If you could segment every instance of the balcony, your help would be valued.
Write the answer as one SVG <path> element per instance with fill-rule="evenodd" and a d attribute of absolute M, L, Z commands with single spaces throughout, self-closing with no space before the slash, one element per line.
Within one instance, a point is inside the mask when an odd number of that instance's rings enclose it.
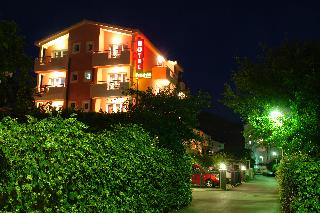
<path fill-rule="evenodd" d="M 54 58 L 47 56 L 48 57 L 41 58 L 37 58 L 35 59 L 34 70 L 37 71 L 57 70 L 67 70 L 68 57 L 66 56 Z"/>
<path fill-rule="evenodd" d="M 155 79 L 166 79 L 170 81 L 171 83 L 176 84 L 177 84 L 178 80 L 178 76 L 170 69 L 167 67 L 163 66 L 156 66 L 152 68 L 152 78 Z"/>
<path fill-rule="evenodd" d="M 101 52 L 97 52 L 93 53 L 92 58 L 92 66 L 94 67 L 98 67 L 110 65 L 125 64 L 130 64 L 130 51 L 128 50 L 123 50 L 125 51 L 121 51 L 120 54 L 115 55 L 111 55 L 110 51 Z"/>
<path fill-rule="evenodd" d="M 47 100 L 45 101 L 54 100 L 64 100 L 66 96 L 66 87 L 45 87 L 40 89 L 42 90 L 34 95 L 36 101 L 39 100 Z"/>
<path fill-rule="evenodd" d="M 128 89 L 129 89 L 129 82 L 120 82 L 120 83 L 117 87 L 116 85 L 112 85 L 112 83 L 96 84 L 91 85 L 90 88 L 90 97 L 93 98 L 103 97 L 116 96 L 123 96 L 122 92 Z"/>

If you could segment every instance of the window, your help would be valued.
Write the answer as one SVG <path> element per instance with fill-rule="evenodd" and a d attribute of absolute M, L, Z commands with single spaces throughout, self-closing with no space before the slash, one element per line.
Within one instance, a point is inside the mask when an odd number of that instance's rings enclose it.
<path fill-rule="evenodd" d="M 43 106 L 43 102 L 37 102 L 37 107 L 39 108 Z"/>
<path fill-rule="evenodd" d="M 120 82 L 128 82 L 128 80 L 127 73 L 110 73 L 109 75 L 108 73 L 107 79 L 108 77 L 108 81 L 109 89 L 119 89 L 120 87 Z"/>
<path fill-rule="evenodd" d="M 77 102 L 73 101 L 69 103 L 69 107 L 72 109 L 75 109 L 76 107 L 76 103 Z"/>
<path fill-rule="evenodd" d="M 71 75 L 71 82 L 77 82 L 78 80 L 78 72 L 72 72 Z"/>
<path fill-rule="evenodd" d="M 89 112 L 90 110 L 90 101 L 85 101 L 84 100 L 83 104 L 82 108 L 83 106 L 83 111 L 85 112 Z"/>
<path fill-rule="evenodd" d="M 54 50 L 53 53 L 53 58 L 57 58 L 66 56 L 68 52 L 66 51 L 68 50 Z"/>
<path fill-rule="evenodd" d="M 52 87 L 63 87 L 65 83 L 65 78 L 61 77 L 62 78 L 49 78 L 49 85 Z"/>
<path fill-rule="evenodd" d="M 125 112 L 126 112 L 126 109 L 123 103 L 107 103 L 106 106 L 106 112 L 109 113 Z"/>
<path fill-rule="evenodd" d="M 92 52 L 93 50 L 93 42 L 92 41 L 88 41 L 87 43 L 86 41 L 86 52 Z"/>
<path fill-rule="evenodd" d="M 90 70 L 86 71 L 85 70 L 84 77 L 85 81 L 93 80 L 92 79 L 92 71 Z"/>
<path fill-rule="evenodd" d="M 80 52 L 80 43 L 74 43 L 73 46 L 72 53 L 75 54 Z"/>
<path fill-rule="evenodd" d="M 111 44 L 110 46 L 109 44 L 109 49 L 110 55 L 109 53 L 109 58 L 119 58 L 121 54 L 121 52 L 125 50 L 127 47 L 126 45 L 118 44 Z"/>

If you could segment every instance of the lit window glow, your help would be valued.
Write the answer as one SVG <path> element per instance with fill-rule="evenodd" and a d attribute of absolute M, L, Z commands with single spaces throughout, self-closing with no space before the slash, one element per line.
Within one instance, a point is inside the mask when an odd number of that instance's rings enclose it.
<path fill-rule="evenodd" d="M 119 37 L 114 37 L 112 40 L 112 44 L 118 45 L 122 43 L 122 39 Z"/>
<path fill-rule="evenodd" d="M 180 99 L 184 99 L 186 97 L 185 93 L 181 92 L 180 93 L 179 91 L 178 96 Z"/>
<path fill-rule="evenodd" d="M 163 65 L 163 64 L 165 61 L 164 57 L 160 55 L 158 55 L 157 58 L 157 64 L 159 65 Z"/>
<path fill-rule="evenodd" d="M 63 107 L 64 101 L 53 101 L 51 106 L 57 109 L 61 109 Z"/>

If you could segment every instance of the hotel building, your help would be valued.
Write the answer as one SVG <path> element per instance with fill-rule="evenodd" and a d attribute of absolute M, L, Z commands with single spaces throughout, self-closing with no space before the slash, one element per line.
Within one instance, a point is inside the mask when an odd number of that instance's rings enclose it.
<path fill-rule="evenodd" d="M 53 107 L 60 108 L 64 108 L 68 107 L 97 112 L 101 111 L 110 113 L 113 112 L 125 111 L 127 102 L 135 99 L 122 93 L 129 88 L 141 90 L 146 90 L 149 86 L 156 94 L 160 90 L 166 87 L 172 88 L 183 84 L 180 80 L 182 70 L 176 61 L 171 61 L 164 58 L 160 52 L 151 42 L 147 37 L 138 30 L 125 28 L 107 24 L 85 20 L 61 31 L 53 34 L 34 43 L 39 49 L 39 58 L 35 58 L 34 71 L 37 75 L 37 85 L 35 97 L 35 101 L 37 106 L 50 102 Z"/>

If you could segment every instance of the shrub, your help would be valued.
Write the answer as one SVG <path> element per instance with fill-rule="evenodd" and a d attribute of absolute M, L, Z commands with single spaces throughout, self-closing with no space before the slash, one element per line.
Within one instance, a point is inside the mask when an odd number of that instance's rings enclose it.
<path fill-rule="evenodd" d="M 112 130 L 99 133 L 92 133 L 86 132 L 87 127 L 73 117 L 68 119 L 56 118 L 47 118 L 39 121 L 29 116 L 28 123 L 20 124 L 15 120 L 7 117 L 0 124 L 0 177 L 0 211 L 38 212 L 103 212 L 136 211 L 143 212 L 147 211 L 162 212 L 181 208 L 191 203 L 190 176 L 191 171 L 190 159 L 185 156 L 175 157 L 171 151 L 154 146 L 158 142 L 153 139 L 140 127 L 135 125 L 117 126 Z"/>
<path fill-rule="evenodd" d="M 287 156 L 279 165 L 277 173 L 277 178 L 279 183 L 280 189 L 280 198 L 283 212 L 299 212 L 303 213 L 308 212 L 320 212 L 320 199 L 319 201 L 320 193 L 320 163 L 319 159 L 313 158 L 307 155 L 303 154 L 296 154 L 298 155 Z"/>

